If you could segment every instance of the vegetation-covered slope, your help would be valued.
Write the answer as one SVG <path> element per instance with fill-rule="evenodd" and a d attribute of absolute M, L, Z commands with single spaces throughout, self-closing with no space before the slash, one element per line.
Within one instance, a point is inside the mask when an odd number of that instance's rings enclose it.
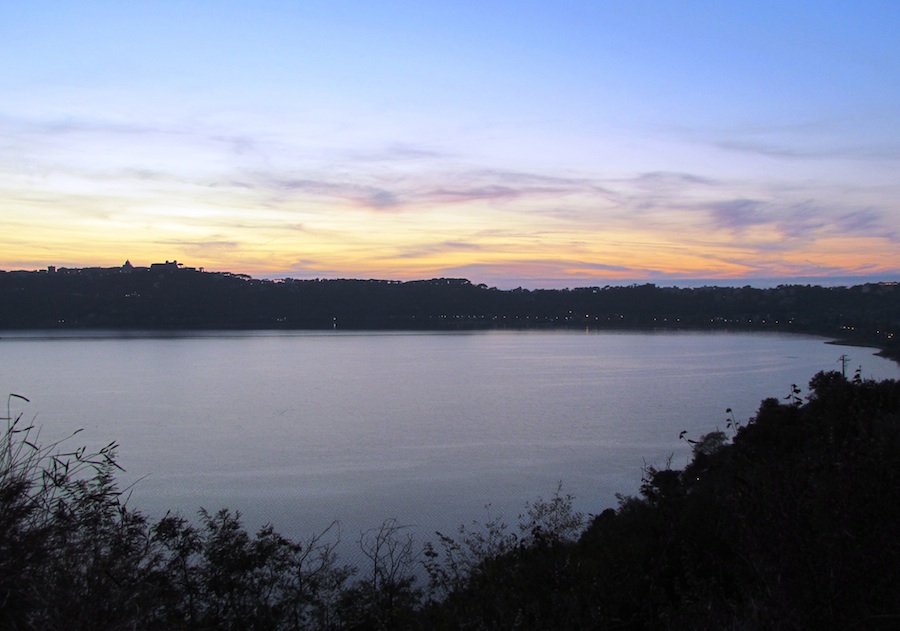
<path fill-rule="evenodd" d="M 831 371 L 814 376 L 805 402 L 794 386 L 786 399 L 765 399 L 754 419 L 742 424 L 730 418 L 726 428 L 692 440 L 693 458 L 683 470 L 647 469 L 639 497 L 621 497 L 619 507 L 604 510 L 584 528 L 565 495 L 530 504 L 517 530 L 498 522 L 441 536 L 420 551 L 405 531 L 389 521 L 364 536 L 359 545 L 371 563 L 358 569 L 343 565 L 335 558 L 329 533 L 296 543 L 268 529 L 249 535 L 234 513 L 202 514 L 198 525 L 173 515 L 156 522 L 123 505 L 115 485 L 112 445 L 94 455 L 35 446 L 20 419 L 12 419 L 0 453 L 0 627 L 11 629 L 433 629 L 897 629 L 900 618 L 900 383 L 846 379 Z M 415 582 L 422 566 L 429 584 Z"/>
<path fill-rule="evenodd" d="M 809 400 L 803 405 L 795 388 L 786 400 L 766 399 L 755 418 L 741 427 L 729 418 L 729 435 L 718 430 L 693 442 L 693 461 L 682 470 L 647 470 L 639 498 L 621 498 L 620 506 L 597 515 L 577 541 L 567 542 L 552 532 L 542 533 L 528 544 L 486 561 L 437 607 L 445 628 L 481 628 L 481 621 L 497 622 L 492 628 L 645 629 L 788 629 L 899 628 L 900 620 L 900 383 L 845 380 L 839 373 L 820 373 L 811 382 Z"/>
<path fill-rule="evenodd" d="M 843 287 L 787 285 L 769 289 L 726 287 L 677 288 L 648 285 L 594 287 L 560 290 L 499 290 L 460 279 L 436 279 L 406 282 L 370 280 L 260 280 L 237 274 L 203 272 L 171 264 L 145 268 L 99 268 L 28 272 L 0 272 L 0 329 L 110 328 L 115 329 L 322 329 L 432 329 L 514 327 L 673 328 L 730 329 L 813 333 L 878 347 L 893 357 L 900 357 L 900 285 L 888 283 Z"/>

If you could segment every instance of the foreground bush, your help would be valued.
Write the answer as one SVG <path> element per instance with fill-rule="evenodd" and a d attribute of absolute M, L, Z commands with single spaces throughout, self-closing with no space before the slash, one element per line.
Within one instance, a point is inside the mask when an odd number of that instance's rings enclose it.
<path fill-rule="evenodd" d="M 683 470 L 647 468 L 639 497 L 621 497 L 619 507 L 601 512 L 575 543 L 538 540 L 482 562 L 435 608 L 444 628 L 605 629 L 900 629 L 900 383 L 848 380 L 834 372 L 818 374 L 812 381 L 805 405 L 795 385 L 785 399 L 765 399 L 755 417 L 742 427 L 729 417 L 726 428 L 691 441 L 693 458 Z"/>
<path fill-rule="evenodd" d="M 125 504 L 115 482 L 115 444 L 93 453 L 36 444 L 35 430 L 8 412 L 0 457 L 0 629 L 739 629 L 898 628 L 900 619 L 900 386 L 897 382 L 848 381 L 834 372 L 815 375 L 805 403 L 793 385 L 786 399 L 765 399 L 755 418 L 742 425 L 730 416 L 725 429 L 691 440 L 693 458 L 683 470 L 647 468 L 639 497 L 621 497 L 619 505 L 592 518 L 586 529 L 569 496 L 560 493 L 529 505 L 515 528 L 500 519 L 464 527 L 420 548 L 406 528 L 390 520 L 362 536 L 358 544 L 369 564 L 361 569 L 340 564 L 334 552 L 339 537 L 336 526 L 303 542 L 290 541 L 267 527 L 252 535 L 243 528 L 239 513 L 201 511 L 199 524 L 173 514 L 154 522 Z"/>
<path fill-rule="evenodd" d="M 300 544 L 289 540 L 267 527 L 252 536 L 242 527 L 239 514 L 224 510 L 213 515 L 201 510 L 201 524 L 196 527 L 180 516 L 168 515 L 155 523 L 123 502 L 114 477 L 116 468 L 114 443 L 95 453 L 62 450 L 60 442 L 44 448 L 33 441 L 35 429 L 7 413 L 7 425 L 0 451 L 0 629 L 325 629 L 346 626 L 348 610 L 337 605 L 354 570 L 338 565 L 333 549 L 338 540 L 331 529 Z"/>

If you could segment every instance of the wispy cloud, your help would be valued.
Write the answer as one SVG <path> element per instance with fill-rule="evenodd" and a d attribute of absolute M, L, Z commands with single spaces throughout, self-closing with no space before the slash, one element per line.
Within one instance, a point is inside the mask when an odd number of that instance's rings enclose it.
<path fill-rule="evenodd" d="M 468 276 L 498 285 L 547 283 L 555 286 L 625 278 L 665 278 L 704 269 L 713 274 L 838 273 L 847 263 L 831 266 L 816 257 L 805 263 L 801 256 L 837 239 L 855 238 L 871 243 L 897 242 L 900 225 L 888 201 L 891 186 L 880 191 L 846 190 L 823 179 L 728 177 L 699 169 L 651 170 L 613 176 L 603 169 L 505 169 L 424 144 L 389 142 L 366 149 L 324 148 L 322 156 L 296 142 L 205 126 L 135 124 L 80 118 L 19 122 L 5 118 L 0 127 L 15 127 L 13 138 L 0 147 L 0 193 L 21 215 L 8 212 L 1 226 L 25 225 L 27 213 L 38 209 L 47 222 L 57 207 L 88 241 L 93 233 L 138 231 L 158 250 L 208 262 L 217 259 L 257 271 L 278 266 L 281 274 L 400 277 L 423 274 Z M 75 150 L 101 156 L 97 161 L 73 158 Z M 291 263 L 295 251 L 315 253 L 300 262 Z M 16 160 L 21 155 L 32 167 L 26 176 Z"/>
<path fill-rule="evenodd" d="M 659 171 L 641 173 L 627 181 L 640 188 L 662 191 L 678 189 L 688 186 L 711 186 L 717 184 L 715 180 L 701 175 L 681 172 Z"/>
<path fill-rule="evenodd" d="M 512 201 L 526 198 L 559 199 L 569 195 L 578 194 L 594 195 L 610 193 L 602 187 L 586 178 L 569 178 L 533 173 L 528 173 L 490 169 L 474 169 L 461 172 L 446 173 L 440 180 L 443 184 L 423 191 L 420 196 L 422 200 L 432 203 L 458 203 L 476 201 Z"/>
<path fill-rule="evenodd" d="M 710 203 L 706 206 L 709 210 L 716 229 L 723 229 L 735 232 L 741 232 L 748 227 L 761 225 L 771 221 L 763 211 L 765 207 L 765 203 L 758 200 L 744 199 L 737 199 Z"/>
<path fill-rule="evenodd" d="M 353 151 L 344 153 L 344 157 L 351 162 L 370 163 L 403 163 L 442 162 L 455 158 L 458 154 L 424 146 L 419 146 L 402 143 L 392 143 L 380 149 L 365 151 Z"/>
<path fill-rule="evenodd" d="M 898 240 L 897 230 L 889 225 L 884 212 L 871 208 L 866 208 L 847 212 L 837 216 L 833 226 L 835 232 L 841 234 L 852 234 L 880 236 L 894 240 Z"/>
<path fill-rule="evenodd" d="M 492 247 L 477 243 L 460 241 L 445 241 L 440 242 L 420 244 L 410 248 L 409 247 L 401 248 L 399 253 L 395 255 L 395 258 L 406 259 L 419 259 L 452 253 L 473 253 L 490 251 L 495 254 L 497 250 Z"/>
<path fill-rule="evenodd" d="M 6 131 L 17 135 L 54 136 L 77 134 L 98 134 L 137 135 L 167 133 L 175 133 L 173 129 L 138 123 L 132 120 L 120 121 L 98 118 L 87 118 L 74 116 L 43 118 L 27 118 L 0 114 L 0 125 Z"/>
<path fill-rule="evenodd" d="M 273 194 L 279 200 L 290 194 L 309 195 L 340 200 L 376 210 L 391 210 L 402 206 L 402 201 L 398 193 L 382 187 L 367 185 L 351 181 L 337 181 L 325 179 L 278 177 L 263 173 L 256 173 L 245 179 L 238 180 L 242 188 L 252 188 Z"/>
<path fill-rule="evenodd" d="M 900 160 L 900 145 L 884 142 L 857 144 L 851 142 L 833 141 L 829 143 L 799 142 L 790 144 L 777 140 L 728 139 L 714 142 L 714 146 L 729 151 L 773 158 L 804 160 L 882 160 L 893 161 Z"/>
<path fill-rule="evenodd" d="M 613 194 L 596 183 L 583 178 L 567 178 L 498 170 L 448 169 L 443 171 L 433 170 L 412 174 L 400 171 L 375 174 L 363 169 L 339 179 L 312 171 L 300 174 L 254 171 L 245 171 L 220 181 L 217 185 L 253 190 L 275 202 L 285 202 L 293 196 L 312 196 L 346 202 L 355 206 L 380 211 L 420 210 L 437 206 L 463 204 L 478 202 L 509 202 L 528 199 L 559 199 L 568 195 L 579 194 L 608 196 Z"/>

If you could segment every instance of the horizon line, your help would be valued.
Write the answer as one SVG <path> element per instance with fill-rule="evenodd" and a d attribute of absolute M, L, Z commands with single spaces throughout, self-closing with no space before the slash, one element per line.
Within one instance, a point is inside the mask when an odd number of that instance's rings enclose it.
<path fill-rule="evenodd" d="M 738 288 L 747 287 L 763 289 L 781 286 L 797 286 L 846 287 L 873 284 L 889 285 L 900 284 L 900 272 L 882 274 L 827 276 L 806 275 L 796 276 L 719 277 L 676 278 L 658 277 L 621 279 L 585 279 L 545 278 L 512 278 L 506 287 L 491 286 L 466 277 L 450 276 L 439 276 L 403 279 L 354 276 L 318 276 L 306 275 L 299 277 L 289 275 L 281 276 L 270 275 L 254 276 L 246 273 L 227 270 L 210 270 L 204 267 L 195 267 L 180 263 L 176 260 L 135 266 L 128 260 L 121 266 L 103 266 L 99 265 L 75 267 L 51 265 L 36 269 L 0 269 L 0 273 L 37 273 L 67 270 L 114 269 L 131 268 L 149 270 L 155 267 L 166 267 L 206 273 L 215 273 L 245 276 L 254 280 L 282 281 L 286 280 L 307 281 L 333 281 L 344 280 L 400 283 L 447 279 L 465 280 L 474 285 L 483 285 L 492 289 L 507 291 L 518 289 L 537 290 L 556 290 L 650 285 L 675 288 L 696 288 L 709 287 Z M 574 281 L 576 284 L 565 285 Z"/>

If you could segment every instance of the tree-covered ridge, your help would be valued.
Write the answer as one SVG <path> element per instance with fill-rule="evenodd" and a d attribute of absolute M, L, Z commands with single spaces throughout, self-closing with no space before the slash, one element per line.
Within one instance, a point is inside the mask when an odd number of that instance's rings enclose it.
<path fill-rule="evenodd" d="M 260 280 L 237 274 L 205 272 L 168 263 L 146 268 L 135 267 L 48 270 L 39 272 L 0 272 L 0 329 L 41 328 L 207 329 L 254 328 L 423 329 L 517 327 L 587 326 L 601 328 L 726 328 L 814 333 L 881 348 L 889 355 L 900 356 L 900 285 L 887 283 L 832 288 L 804 285 L 789 285 L 768 289 L 720 287 L 666 288 L 650 284 L 621 287 L 593 287 L 564 290 L 499 290 L 460 279 L 437 279 L 407 282 L 368 280 Z"/>
<path fill-rule="evenodd" d="M 900 616 L 900 382 L 847 379 L 833 371 L 813 377 L 806 399 L 795 385 L 784 398 L 765 399 L 756 416 L 743 424 L 729 415 L 723 430 L 692 439 L 693 458 L 682 470 L 648 468 L 638 497 L 621 497 L 618 508 L 605 508 L 584 527 L 568 496 L 560 495 L 528 505 L 516 528 L 499 520 L 460 528 L 420 547 L 402 526 L 388 520 L 358 541 L 368 564 L 358 568 L 341 563 L 335 554 L 333 530 L 296 543 L 265 527 L 254 535 L 245 531 L 236 512 L 201 513 L 198 524 L 173 514 L 155 522 L 124 503 L 115 482 L 114 444 L 93 453 L 36 444 L 20 413 L 9 419 L 0 452 L 0 627 L 7 629 L 793 629 L 897 629 Z"/>

